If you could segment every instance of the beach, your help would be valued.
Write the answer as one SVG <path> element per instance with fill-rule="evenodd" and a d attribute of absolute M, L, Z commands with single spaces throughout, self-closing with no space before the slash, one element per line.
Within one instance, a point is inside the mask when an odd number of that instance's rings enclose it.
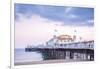
<path fill-rule="evenodd" d="M 58 60 L 50 60 L 38 61 L 25 62 L 17 62 L 13 64 L 18 65 L 26 65 L 39 64 L 44 64 L 55 63 L 59 63 L 72 62 L 81 62 L 79 61 L 84 62 L 88 61 L 86 60 L 73 60 L 69 59 L 71 60 L 60 59 Z"/>

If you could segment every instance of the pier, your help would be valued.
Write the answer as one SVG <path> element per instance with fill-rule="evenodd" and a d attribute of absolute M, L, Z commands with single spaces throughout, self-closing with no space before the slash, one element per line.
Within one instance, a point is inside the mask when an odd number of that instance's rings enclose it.
<path fill-rule="evenodd" d="M 42 53 L 44 61 L 45 60 L 62 59 L 69 60 L 71 60 L 69 59 L 76 60 L 91 61 L 95 60 L 94 59 L 94 41 L 92 40 L 93 41 L 89 41 L 77 42 L 65 44 L 60 45 L 60 46 L 56 44 L 52 46 L 51 45 L 49 46 L 35 46 L 37 47 L 32 46 L 25 48 L 25 51 L 28 52 L 38 51 L 38 52 Z"/>

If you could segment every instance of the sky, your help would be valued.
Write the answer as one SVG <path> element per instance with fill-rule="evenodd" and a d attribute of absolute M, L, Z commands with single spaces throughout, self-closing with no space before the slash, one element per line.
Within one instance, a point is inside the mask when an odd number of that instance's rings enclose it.
<path fill-rule="evenodd" d="M 45 42 L 49 40 L 51 38 L 56 34 L 57 36 L 65 34 L 71 35 L 73 35 L 71 36 L 76 35 L 78 40 L 79 37 L 82 37 L 82 40 L 93 40 L 94 38 L 93 39 L 94 33 L 94 28 L 93 30 L 94 24 L 94 9 L 92 8 L 79 7 L 63 6 L 57 6 L 43 5 L 27 4 L 20 4 L 16 3 L 14 7 L 14 12 L 15 28 L 15 48 L 23 48 L 27 46 L 28 45 L 33 45 L 35 46 L 41 44 L 45 44 Z M 56 28 L 57 32 L 54 31 Z M 78 32 L 73 32 L 76 30 Z"/>

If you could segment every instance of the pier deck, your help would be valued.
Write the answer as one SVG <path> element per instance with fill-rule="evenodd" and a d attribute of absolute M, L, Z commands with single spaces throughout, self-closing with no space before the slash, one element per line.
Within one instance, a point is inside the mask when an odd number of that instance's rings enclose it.
<path fill-rule="evenodd" d="M 32 46 L 25 48 L 28 49 L 33 49 L 31 48 L 38 49 L 88 49 L 93 50 L 94 48 L 94 41 L 89 41 L 85 42 L 78 42 L 72 43 L 64 44 L 61 46 L 57 45 L 51 46 L 40 46 L 42 45 L 38 46 Z"/>

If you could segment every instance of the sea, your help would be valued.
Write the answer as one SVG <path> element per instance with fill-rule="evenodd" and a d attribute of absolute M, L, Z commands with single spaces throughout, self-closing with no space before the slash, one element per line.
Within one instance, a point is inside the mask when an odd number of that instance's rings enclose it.
<path fill-rule="evenodd" d="M 37 52 L 25 52 L 25 49 L 15 49 L 14 54 L 14 61 L 15 63 L 20 62 L 27 62 L 38 61 L 42 61 L 43 60 L 42 55 L 41 53 Z"/>

